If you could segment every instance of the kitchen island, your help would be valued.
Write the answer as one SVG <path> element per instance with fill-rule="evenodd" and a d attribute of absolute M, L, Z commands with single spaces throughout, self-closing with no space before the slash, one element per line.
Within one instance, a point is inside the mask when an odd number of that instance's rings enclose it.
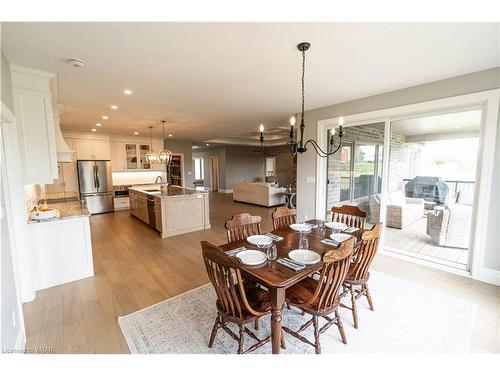
<path fill-rule="evenodd" d="M 158 185 L 142 185 L 129 188 L 130 208 L 131 214 L 159 232 L 163 238 L 205 229 L 210 229 L 209 201 L 208 192 L 185 188 L 156 184 Z"/>

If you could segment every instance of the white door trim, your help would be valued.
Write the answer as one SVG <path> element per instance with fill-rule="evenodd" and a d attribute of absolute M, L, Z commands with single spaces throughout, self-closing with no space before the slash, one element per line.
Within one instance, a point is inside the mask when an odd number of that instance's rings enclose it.
<path fill-rule="evenodd" d="M 344 116 L 344 128 L 371 123 L 386 122 L 386 134 L 388 129 L 387 122 L 412 117 L 417 117 L 424 113 L 429 115 L 455 111 L 482 109 L 482 124 L 481 124 L 478 171 L 476 194 L 475 228 L 472 234 L 471 250 L 470 271 L 472 278 L 487 282 L 491 282 L 493 270 L 484 267 L 484 251 L 486 243 L 486 233 L 493 172 L 494 155 L 499 115 L 500 89 L 491 90 L 413 104 Z M 316 211 L 316 218 L 321 213 L 326 201 L 326 172 L 326 159 L 317 156 Z M 338 125 L 339 117 L 326 119 L 319 120 L 317 124 L 318 144 L 323 148 L 327 147 L 326 131 Z M 387 144 L 388 139 L 384 139 L 384 147 L 388 149 Z"/>
<path fill-rule="evenodd" d="M 11 256 L 13 271 L 17 300 L 17 307 L 20 327 L 16 341 L 15 349 L 19 349 L 24 350 L 26 342 L 26 334 L 23 309 L 22 308 L 22 301 L 23 299 L 21 287 L 21 277 L 19 267 L 19 251 L 16 239 L 16 234 L 13 228 L 14 222 L 13 208 L 11 204 L 11 190 L 9 186 L 7 167 L 7 161 L 3 144 L 4 140 L 3 135 L 3 126 L 15 126 L 16 120 L 15 116 L 2 101 L 1 103 L 0 126 L 0 173 L 2 177 L 0 180 L 1 188 L 5 197 L 5 205 L 1 211 L 0 216 L 5 216 L 8 223 L 8 227 Z"/>

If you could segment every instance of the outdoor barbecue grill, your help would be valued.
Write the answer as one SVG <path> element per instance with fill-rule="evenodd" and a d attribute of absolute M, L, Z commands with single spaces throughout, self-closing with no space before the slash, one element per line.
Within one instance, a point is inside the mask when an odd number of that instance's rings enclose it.
<path fill-rule="evenodd" d="M 424 176 L 418 176 L 407 182 L 405 188 L 406 196 L 409 197 L 422 198 L 427 201 L 431 201 L 440 204 L 444 204 L 449 189 L 445 181 L 438 177 Z"/>

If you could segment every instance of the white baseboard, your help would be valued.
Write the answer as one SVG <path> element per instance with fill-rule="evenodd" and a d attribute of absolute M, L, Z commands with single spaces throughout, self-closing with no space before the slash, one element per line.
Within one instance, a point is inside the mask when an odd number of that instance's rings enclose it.
<path fill-rule="evenodd" d="M 500 271 L 495 270 L 483 267 L 479 269 L 479 270 L 477 279 L 484 282 L 500 286 Z"/>

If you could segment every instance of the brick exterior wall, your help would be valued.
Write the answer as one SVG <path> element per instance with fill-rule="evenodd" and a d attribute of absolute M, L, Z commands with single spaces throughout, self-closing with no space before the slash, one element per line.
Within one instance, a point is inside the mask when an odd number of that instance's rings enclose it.
<path fill-rule="evenodd" d="M 403 185 L 402 183 L 404 178 L 411 178 L 415 175 L 420 156 L 421 148 L 420 144 L 406 143 L 405 136 L 393 133 L 391 136 L 391 143 L 388 186 L 389 191 L 393 191 L 401 189 Z M 354 144 L 374 144 L 383 146 L 384 140 L 384 124 L 350 127 L 346 128 L 343 142 L 354 142 Z M 339 152 L 330 157 L 328 162 L 327 173 L 329 184 L 327 188 L 328 208 L 340 203 L 341 197 L 341 166 L 340 162 L 341 152 Z M 360 205 L 364 209 L 368 209 L 368 202 L 361 202 Z M 382 164 L 382 160 L 379 160 L 380 168 Z"/>

